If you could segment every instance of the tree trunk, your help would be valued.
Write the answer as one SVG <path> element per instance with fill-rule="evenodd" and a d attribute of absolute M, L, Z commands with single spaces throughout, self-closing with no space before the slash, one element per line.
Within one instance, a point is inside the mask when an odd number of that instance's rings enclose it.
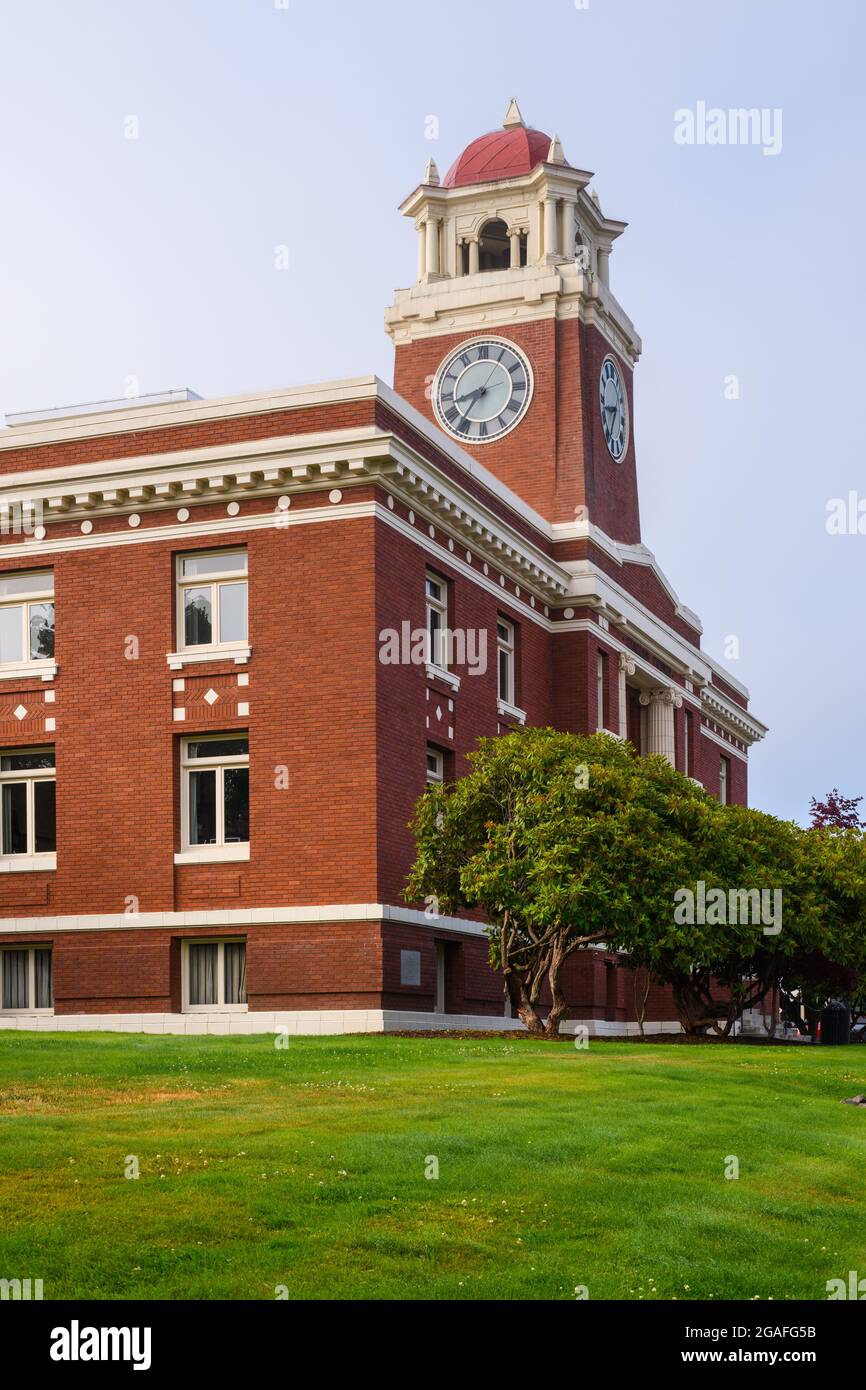
<path fill-rule="evenodd" d="M 560 1023 L 567 1011 L 568 1005 L 561 987 L 561 970 L 565 955 L 558 937 L 552 949 L 548 971 L 548 978 L 551 994 L 551 1005 L 545 1027 L 545 1033 L 547 1037 L 558 1037 Z"/>
<path fill-rule="evenodd" d="M 505 977 L 506 986 L 511 1003 L 515 1013 L 530 1033 L 537 1036 L 544 1036 L 544 1024 L 529 996 L 524 979 L 517 971 L 511 969 L 506 972 Z"/>

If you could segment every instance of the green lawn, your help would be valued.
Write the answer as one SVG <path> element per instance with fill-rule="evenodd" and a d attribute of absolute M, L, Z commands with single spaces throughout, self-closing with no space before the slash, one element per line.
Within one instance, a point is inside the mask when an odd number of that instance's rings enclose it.
<path fill-rule="evenodd" d="M 509 1039 L 301 1038 L 278 1051 L 272 1038 L 192 1038 L 107 1034 L 37 1034 L 0 1031 L 0 1277 L 43 1278 L 45 1298 L 273 1299 L 278 1284 L 298 1298 L 569 1299 L 584 1284 L 593 1298 L 826 1298 L 825 1280 L 866 1269 L 866 1111 L 839 1102 L 866 1088 L 866 1048 L 695 1047 L 592 1042 L 589 1049 Z M 126 1156 L 138 1156 L 140 1178 L 124 1178 Z M 739 1180 L 724 1177 L 728 1155 L 739 1158 Z M 439 1180 L 424 1178 L 427 1156 L 438 1158 Z"/>

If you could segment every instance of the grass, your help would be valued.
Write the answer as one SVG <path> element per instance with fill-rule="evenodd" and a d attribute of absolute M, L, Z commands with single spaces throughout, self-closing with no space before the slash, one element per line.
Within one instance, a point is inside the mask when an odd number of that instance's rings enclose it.
<path fill-rule="evenodd" d="M 293 1039 L 280 1051 L 271 1037 L 193 1038 L 108 1034 L 34 1034 L 0 1031 L 0 1278 L 43 1278 L 45 1298 L 273 1299 L 278 1285 L 303 1299 L 574 1299 L 575 1286 L 587 1285 L 592 1299 L 824 1299 L 826 1280 L 866 1269 L 866 1111 L 839 1102 L 866 1088 L 866 1048 L 703 1047 L 591 1042 L 588 1050 L 521 1039 L 429 1039 L 373 1036 Z M 739 1179 L 724 1178 L 726 1158 L 739 1159 Z M 140 1177 L 124 1178 L 128 1155 L 137 1157 Z M 439 1162 L 439 1179 L 425 1178 L 429 1155 Z"/>

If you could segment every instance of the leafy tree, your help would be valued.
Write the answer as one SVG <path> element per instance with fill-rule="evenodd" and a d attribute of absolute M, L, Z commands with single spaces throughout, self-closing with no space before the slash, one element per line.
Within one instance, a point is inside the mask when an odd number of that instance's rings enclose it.
<path fill-rule="evenodd" d="M 806 949 L 790 961 L 784 984 L 789 993 L 796 993 L 814 1020 L 830 998 L 847 999 L 856 1018 L 863 1011 L 866 994 L 866 836 L 860 829 L 827 827 L 811 830 L 803 838 L 802 871 L 810 894 L 819 905 L 820 917 L 819 928 Z"/>
<path fill-rule="evenodd" d="M 483 739 L 469 759 L 470 773 L 449 786 L 430 788 L 418 805 L 414 822 L 418 853 L 407 886 L 407 899 L 435 898 L 443 912 L 482 911 L 489 923 L 490 963 L 502 972 L 515 1011 L 531 1032 L 555 1036 L 568 1006 L 561 985 L 563 964 L 575 950 L 603 942 L 613 950 L 626 942 L 662 939 L 671 932 L 675 888 L 694 880 L 702 861 L 700 850 L 716 803 L 661 758 L 640 758 L 632 747 L 603 734 L 588 737 L 549 730 L 522 730 L 496 739 Z M 551 1003 L 544 1023 L 540 1011 L 545 983 L 549 988 Z M 687 955 L 687 934 L 680 929 L 683 962 Z"/>
<path fill-rule="evenodd" d="M 843 797 L 836 787 L 821 802 L 812 797 L 810 801 L 811 829 L 866 829 L 866 822 L 862 821 L 857 808 L 864 797 L 849 798 Z"/>
<path fill-rule="evenodd" d="M 759 811 L 737 806 L 721 806 L 709 797 L 700 851 L 699 882 L 703 887 L 704 911 L 680 915 L 673 928 L 659 933 L 653 923 L 633 924 L 620 939 L 633 964 L 643 965 L 671 987 L 682 1026 L 689 1033 L 715 1032 L 727 1036 L 743 1012 L 774 991 L 785 963 L 817 939 L 817 905 L 801 874 L 800 855 L 806 832 Z"/>
<path fill-rule="evenodd" d="M 568 1007 L 562 988 L 562 967 L 574 951 L 602 943 L 626 954 L 630 965 L 671 986 L 684 1030 L 728 1034 L 744 1010 L 762 998 L 792 966 L 820 947 L 820 893 L 825 885 L 816 863 L 804 873 L 801 850 L 810 832 L 752 809 L 721 805 L 659 757 L 641 758 L 631 746 L 603 734 L 588 737 L 549 730 L 524 730 L 480 742 L 467 775 L 451 785 L 431 788 L 419 802 L 414 822 L 418 853 L 407 884 L 407 900 L 436 899 L 440 911 L 483 913 L 487 921 L 491 964 L 501 971 L 514 1010 L 531 1032 L 555 1036 Z M 545 985 L 551 998 L 546 1020 L 542 1019 Z M 708 902 L 702 912 L 697 901 L 702 886 Z"/>

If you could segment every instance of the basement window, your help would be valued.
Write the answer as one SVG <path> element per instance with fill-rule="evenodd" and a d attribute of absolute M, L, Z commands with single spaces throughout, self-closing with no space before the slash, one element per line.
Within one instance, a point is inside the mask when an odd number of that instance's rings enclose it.
<path fill-rule="evenodd" d="M 247 1010 L 246 965 L 246 941 L 229 939 L 184 941 L 182 947 L 184 1012 L 243 1012 Z"/>
<path fill-rule="evenodd" d="M 49 1013 L 53 1010 L 52 952 L 50 947 L 33 947 L 25 946 L 0 949 L 0 1013 L 5 1014 L 42 1012 Z"/>

